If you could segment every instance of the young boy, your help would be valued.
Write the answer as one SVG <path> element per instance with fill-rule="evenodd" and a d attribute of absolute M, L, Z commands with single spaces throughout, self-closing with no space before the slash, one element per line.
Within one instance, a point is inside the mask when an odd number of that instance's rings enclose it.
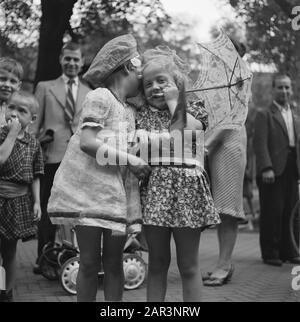
<path fill-rule="evenodd" d="M 11 96 L 14 92 L 20 89 L 21 84 L 21 80 L 23 76 L 23 69 L 21 65 L 15 60 L 11 58 L 7 57 L 2 57 L 0 60 L 0 127 L 6 124 L 5 119 L 5 110 L 7 103 Z"/>
<path fill-rule="evenodd" d="M 2 291 L 0 295 L 0 301 L 12 301 L 12 291 L 15 279 L 16 261 L 16 253 L 17 241 L 21 239 L 25 240 L 36 233 L 36 223 L 40 218 L 41 214 L 40 201 L 40 177 L 44 172 L 42 151 L 39 142 L 26 131 L 27 126 L 35 120 L 38 108 L 38 104 L 35 98 L 32 94 L 21 91 L 12 94 L 9 100 L 6 109 L 5 118 L 7 124 L 0 129 L 0 250 L 6 275 L 6 291 Z"/>

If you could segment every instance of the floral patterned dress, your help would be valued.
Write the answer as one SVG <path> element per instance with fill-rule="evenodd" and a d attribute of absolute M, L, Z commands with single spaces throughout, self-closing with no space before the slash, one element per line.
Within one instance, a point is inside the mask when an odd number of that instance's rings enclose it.
<path fill-rule="evenodd" d="M 141 188 L 141 194 L 143 218 L 143 224 L 157 226 L 175 228 L 181 228 L 186 227 L 203 229 L 220 223 L 220 219 L 213 202 L 208 183 L 203 172 L 196 167 L 152 166 L 152 171 L 148 181 Z M 159 110 L 147 106 L 137 113 L 136 128 L 148 131 L 164 131 L 169 129 L 171 116 L 168 110 Z M 188 104 L 188 112 L 202 122 L 204 130 L 208 127 L 207 114 L 201 101 L 196 101 Z"/>

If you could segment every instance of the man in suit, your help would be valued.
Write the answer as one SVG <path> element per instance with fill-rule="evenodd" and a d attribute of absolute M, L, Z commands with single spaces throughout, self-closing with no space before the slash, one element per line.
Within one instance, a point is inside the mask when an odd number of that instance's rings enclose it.
<path fill-rule="evenodd" d="M 54 242 L 56 227 L 51 224 L 47 211 L 47 206 L 55 174 L 63 158 L 69 141 L 73 133 L 76 131 L 81 113 L 82 105 L 89 88 L 79 80 L 78 75 L 83 65 L 83 59 L 81 50 L 78 44 L 70 42 L 63 47 L 60 57 L 60 62 L 62 70 L 62 74 L 58 79 L 38 83 L 35 94 L 40 107 L 36 124 L 33 132 L 38 136 L 45 137 L 45 132 L 48 137 L 53 135 L 53 140 L 49 143 L 45 152 L 45 174 L 42 182 L 41 191 L 41 199 L 42 217 L 38 229 L 38 259 L 42 253 L 44 245 L 50 242 Z M 40 273 L 38 265 L 34 267 L 34 273 Z"/>
<path fill-rule="evenodd" d="M 293 263 L 300 264 L 299 249 L 299 245 L 295 248 L 289 226 L 292 210 L 298 199 L 298 180 L 300 177 L 300 157 L 299 153 L 300 133 L 300 118 L 296 114 L 290 104 L 292 93 L 292 86 L 290 77 L 286 75 L 276 74 L 273 80 L 273 102 L 268 108 L 258 111 L 255 122 L 254 148 L 256 156 L 257 176 L 257 183 L 259 190 L 260 208 L 261 212 L 260 217 L 260 242 L 262 257 L 266 264 L 277 266 L 281 266 L 283 262 L 287 261 Z M 299 227 L 296 227 L 295 232 L 296 240 L 299 241 Z"/>

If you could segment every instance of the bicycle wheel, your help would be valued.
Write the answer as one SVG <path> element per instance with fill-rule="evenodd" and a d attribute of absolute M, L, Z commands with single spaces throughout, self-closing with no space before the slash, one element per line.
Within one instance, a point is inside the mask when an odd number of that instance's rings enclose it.
<path fill-rule="evenodd" d="M 297 254 L 299 250 L 300 238 L 299 234 L 300 226 L 300 199 L 296 204 L 292 212 L 292 214 L 290 220 L 290 234 L 292 238 L 293 247 L 295 248 Z"/>

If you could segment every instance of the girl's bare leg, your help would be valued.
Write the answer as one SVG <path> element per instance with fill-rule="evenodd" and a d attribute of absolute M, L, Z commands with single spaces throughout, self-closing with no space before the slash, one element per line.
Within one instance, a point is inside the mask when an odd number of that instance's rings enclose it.
<path fill-rule="evenodd" d="M 123 252 L 126 240 L 126 236 L 112 236 L 110 230 L 104 230 L 103 245 L 103 252 L 102 256 L 103 260 L 104 276 L 104 296 L 106 301 L 122 301 L 124 285 L 123 255 Z"/>
<path fill-rule="evenodd" d="M 77 302 L 92 302 L 96 300 L 96 297 L 98 285 L 98 272 L 100 268 L 101 252 L 101 239 L 102 229 L 97 227 L 81 226 L 76 226 L 76 234 L 80 252 L 80 261 L 79 270 L 77 278 Z"/>
<path fill-rule="evenodd" d="M 199 302 L 201 298 L 202 279 L 199 264 L 199 251 L 200 237 L 201 233 L 200 229 L 184 228 L 173 228 L 173 234 L 176 246 L 177 262 L 181 277 L 182 281 L 183 293 L 183 301 L 188 302 Z"/>
<path fill-rule="evenodd" d="M 1 239 L 0 247 L 0 251 L 2 258 L 2 265 L 5 270 L 6 274 L 6 292 L 8 292 L 12 290 L 13 289 L 16 277 L 16 260 L 17 244 L 18 240 L 9 240 Z"/>
<path fill-rule="evenodd" d="M 145 225 L 145 234 L 148 246 L 149 254 L 148 280 L 147 289 L 147 302 L 163 302 L 165 298 L 167 286 L 167 276 L 171 258 L 170 244 L 171 232 L 169 228 L 155 226 Z"/>

